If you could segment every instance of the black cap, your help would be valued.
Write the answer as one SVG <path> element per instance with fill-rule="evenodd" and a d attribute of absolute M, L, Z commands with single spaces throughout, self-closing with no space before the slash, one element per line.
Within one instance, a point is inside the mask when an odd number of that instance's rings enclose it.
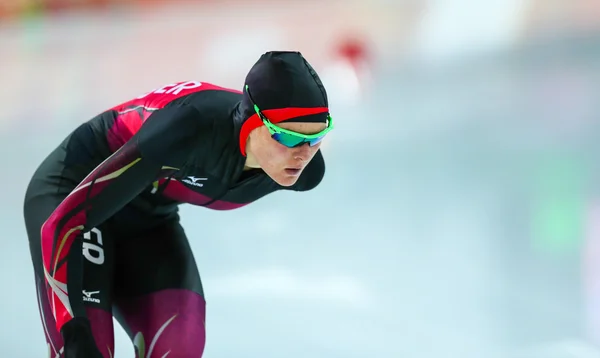
<path fill-rule="evenodd" d="M 328 107 L 328 100 L 326 91 L 317 73 L 300 52 L 284 51 L 273 51 L 263 54 L 253 66 L 246 77 L 245 81 L 253 101 L 262 111 L 272 109 Z M 317 122 L 326 122 L 327 115 L 309 115 L 313 118 L 291 118 L 287 120 Z M 244 90 L 244 107 L 252 108 L 251 100 Z"/>
<path fill-rule="evenodd" d="M 284 51 L 272 51 L 263 54 L 253 66 L 246 77 L 242 101 L 240 105 L 240 111 L 243 116 L 243 121 L 240 131 L 240 150 L 242 155 L 246 155 L 245 148 L 248 136 L 253 129 L 260 127 L 263 123 L 255 111 L 253 103 L 257 105 L 260 110 L 272 123 L 287 122 L 319 122 L 326 123 L 329 117 L 328 100 L 326 91 L 317 73 L 300 52 Z"/>

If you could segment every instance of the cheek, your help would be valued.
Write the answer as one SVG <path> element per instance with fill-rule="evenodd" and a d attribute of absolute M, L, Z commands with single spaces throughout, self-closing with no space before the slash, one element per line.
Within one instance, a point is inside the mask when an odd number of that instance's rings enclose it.
<path fill-rule="evenodd" d="M 319 149 L 321 145 L 322 142 L 321 142 L 314 146 L 310 147 L 309 148 L 309 159 L 312 160 L 312 159 L 315 155 Z"/>
<path fill-rule="evenodd" d="M 284 146 L 277 143 L 273 146 L 273 147 L 271 159 L 273 164 L 278 167 L 283 165 L 289 162 L 291 156 L 290 149 Z"/>
<path fill-rule="evenodd" d="M 277 143 L 274 144 L 275 148 L 274 151 L 276 156 L 279 158 L 284 158 L 284 159 L 290 156 L 292 150 L 289 148 Z"/>
<path fill-rule="evenodd" d="M 266 167 L 274 167 L 279 165 L 283 162 L 287 162 L 289 155 L 289 150 L 288 148 L 277 143 L 273 141 L 273 143 L 265 143 L 261 157 L 262 163 Z"/>

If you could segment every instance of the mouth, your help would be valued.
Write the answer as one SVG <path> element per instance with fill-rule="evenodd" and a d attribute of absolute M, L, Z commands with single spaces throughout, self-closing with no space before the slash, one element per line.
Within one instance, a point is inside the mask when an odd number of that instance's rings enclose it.
<path fill-rule="evenodd" d="M 301 173 L 302 169 L 303 168 L 286 168 L 285 170 L 286 174 L 290 175 L 291 176 L 297 176 Z"/>

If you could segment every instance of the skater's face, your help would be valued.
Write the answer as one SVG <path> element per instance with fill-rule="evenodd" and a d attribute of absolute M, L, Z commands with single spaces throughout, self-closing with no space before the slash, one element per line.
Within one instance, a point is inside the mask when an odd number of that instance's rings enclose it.
<path fill-rule="evenodd" d="M 249 136 L 247 152 L 252 161 L 270 176 L 274 181 L 283 186 L 287 187 L 295 184 L 304 169 L 312 159 L 320 147 L 321 142 L 311 146 L 307 143 L 291 148 L 281 144 L 273 138 L 267 127 L 263 125 L 253 130 Z M 284 129 L 303 134 L 313 134 L 321 132 L 327 127 L 327 123 L 306 123 L 284 122 L 277 125 Z"/>

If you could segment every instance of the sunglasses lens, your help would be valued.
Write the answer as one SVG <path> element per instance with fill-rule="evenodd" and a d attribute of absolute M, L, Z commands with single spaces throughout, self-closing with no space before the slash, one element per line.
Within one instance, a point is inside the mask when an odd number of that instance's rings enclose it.
<path fill-rule="evenodd" d="M 308 143 L 311 147 L 321 142 L 324 137 L 324 135 L 317 138 L 309 139 L 291 134 L 287 133 L 273 133 L 272 138 L 281 144 L 287 147 L 291 148 L 299 146 Z"/>
<path fill-rule="evenodd" d="M 308 141 L 310 146 L 313 146 L 321 142 L 325 136 L 325 135 L 318 137 L 310 140 Z"/>
<path fill-rule="evenodd" d="M 281 144 L 285 146 L 290 148 L 295 147 L 301 144 L 305 141 L 304 138 L 303 138 L 293 135 L 286 133 L 274 133 L 271 137 Z"/>

